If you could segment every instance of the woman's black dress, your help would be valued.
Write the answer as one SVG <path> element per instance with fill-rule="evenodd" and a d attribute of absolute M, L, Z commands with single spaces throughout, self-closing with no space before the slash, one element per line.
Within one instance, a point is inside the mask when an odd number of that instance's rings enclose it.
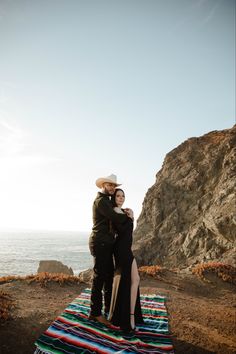
<path fill-rule="evenodd" d="M 109 316 L 109 320 L 115 325 L 120 327 L 125 330 L 130 330 L 130 314 L 131 278 L 131 269 L 134 258 L 131 248 L 132 244 L 133 222 L 129 217 L 128 220 L 125 224 L 121 225 L 113 225 L 117 233 L 117 236 L 114 247 L 115 269 L 115 273 L 113 281 L 113 286 L 111 304 Z M 135 324 L 143 323 L 142 312 L 141 314 L 140 296 L 139 287 L 138 289 L 137 296 L 134 314 L 135 314 Z"/>

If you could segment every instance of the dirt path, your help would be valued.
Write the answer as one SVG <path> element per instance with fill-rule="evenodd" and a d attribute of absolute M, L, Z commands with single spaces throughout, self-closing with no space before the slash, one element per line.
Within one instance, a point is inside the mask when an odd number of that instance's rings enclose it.
<path fill-rule="evenodd" d="M 209 284 L 202 281 L 191 275 L 182 275 L 171 272 L 166 272 L 161 281 L 145 275 L 141 282 L 141 293 L 158 294 L 165 295 L 167 299 L 167 305 L 170 318 L 170 325 L 175 349 L 175 353 L 184 354 L 202 353 L 231 354 L 236 353 L 236 326 L 235 319 L 236 307 L 235 288 L 223 282 L 217 282 Z M 29 285 L 26 281 L 15 281 L 0 285 L 0 289 L 10 293 L 15 302 L 15 308 L 12 312 L 12 319 L 5 322 L 0 322 L 0 354 L 32 354 L 35 348 L 33 343 L 38 337 L 77 295 L 90 284 L 60 285 L 54 282 L 49 283 L 47 288 L 43 288 L 38 284 L 33 283 Z"/>

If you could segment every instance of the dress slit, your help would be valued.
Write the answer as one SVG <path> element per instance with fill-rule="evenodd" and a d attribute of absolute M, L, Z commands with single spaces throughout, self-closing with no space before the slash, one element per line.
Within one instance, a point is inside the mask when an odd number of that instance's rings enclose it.
<path fill-rule="evenodd" d="M 122 233 L 118 233 L 118 236 L 115 245 L 114 249 L 115 267 L 115 273 L 113 281 L 113 285 L 111 303 L 108 319 L 116 326 L 118 326 L 122 329 L 130 329 L 130 308 L 131 286 L 131 271 L 134 258 L 133 254 L 131 250 L 132 240 L 132 227 L 127 227 Z M 142 312 L 141 314 L 140 295 L 138 287 L 135 309 L 134 313 L 135 315 L 135 323 L 143 323 Z"/>

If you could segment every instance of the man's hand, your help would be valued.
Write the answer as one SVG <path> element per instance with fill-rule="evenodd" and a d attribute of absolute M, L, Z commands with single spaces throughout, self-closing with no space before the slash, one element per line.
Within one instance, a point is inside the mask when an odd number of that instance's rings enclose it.
<path fill-rule="evenodd" d="M 125 208 L 124 210 L 128 217 L 130 217 L 133 221 L 134 219 L 134 217 L 133 210 L 129 208 Z"/>

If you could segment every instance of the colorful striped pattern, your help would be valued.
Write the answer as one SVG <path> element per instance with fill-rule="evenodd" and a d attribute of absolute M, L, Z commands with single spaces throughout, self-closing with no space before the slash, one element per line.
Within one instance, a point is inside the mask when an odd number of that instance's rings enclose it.
<path fill-rule="evenodd" d="M 36 349 L 35 354 L 61 354 L 70 353 L 68 354 L 87 353 L 114 354 L 147 353 L 174 354 L 173 347 L 169 332 L 167 311 L 165 305 L 165 297 L 154 295 L 145 295 L 141 296 L 141 301 L 142 311 L 145 323 L 137 327 L 135 334 L 126 334 L 114 326 L 107 327 L 97 322 L 88 320 L 88 316 L 90 307 L 90 289 L 86 289 L 76 298 L 39 338 L 36 342 Z"/>

